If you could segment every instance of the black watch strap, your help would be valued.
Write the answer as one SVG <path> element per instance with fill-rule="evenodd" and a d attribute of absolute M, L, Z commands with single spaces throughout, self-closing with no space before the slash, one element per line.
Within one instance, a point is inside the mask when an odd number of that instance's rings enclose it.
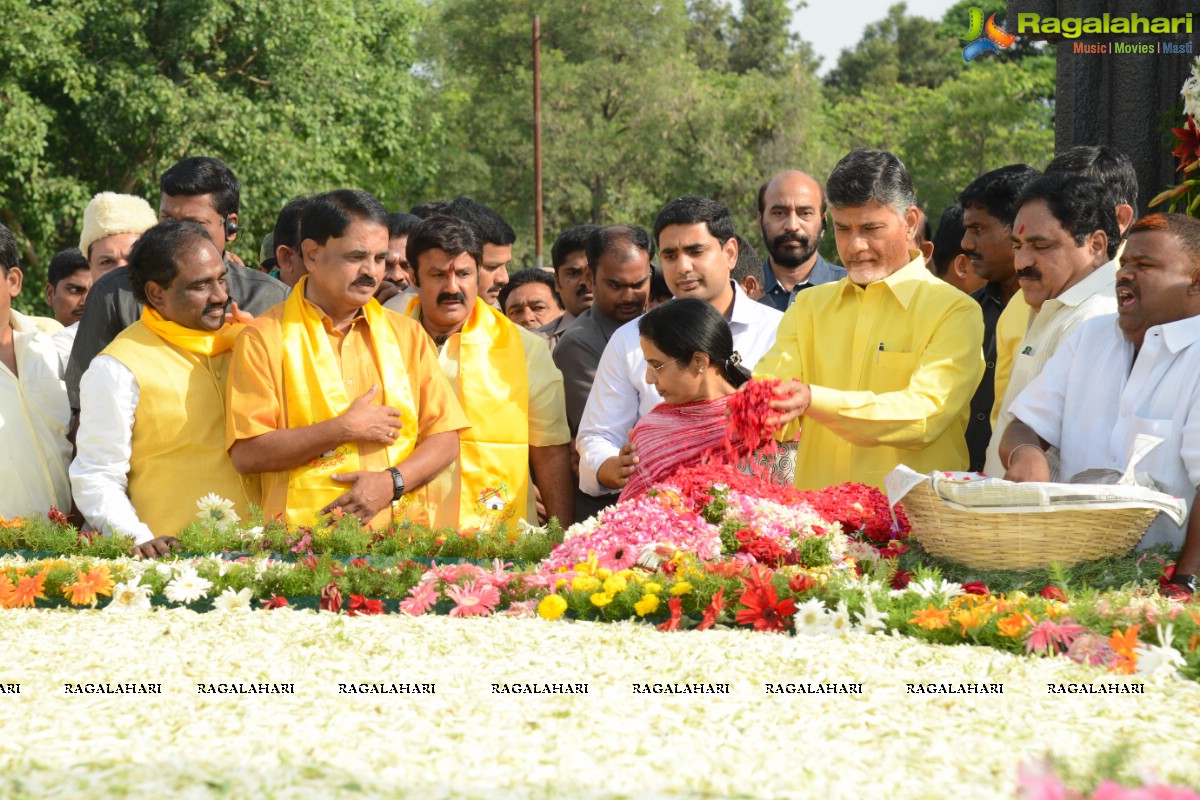
<path fill-rule="evenodd" d="M 388 470 L 391 474 L 393 482 L 393 493 L 392 502 L 400 500 L 405 491 L 405 482 L 403 477 L 397 467 L 393 467 Z"/>
<path fill-rule="evenodd" d="M 1188 574 L 1176 574 L 1171 578 L 1170 582 L 1183 588 L 1190 593 L 1195 594 L 1198 588 L 1197 580 L 1196 576 Z"/>

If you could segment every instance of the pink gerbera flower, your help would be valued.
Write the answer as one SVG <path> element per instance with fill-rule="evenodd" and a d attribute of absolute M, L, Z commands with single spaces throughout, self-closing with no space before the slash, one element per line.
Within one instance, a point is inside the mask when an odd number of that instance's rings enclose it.
<path fill-rule="evenodd" d="M 410 589 L 408 598 L 399 603 L 400 610 L 412 616 L 420 616 L 432 609 L 438 598 L 438 593 L 432 582 L 426 582 L 422 581 Z"/>
<path fill-rule="evenodd" d="M 452 585 L 446 587 L 445 594 L 458 605 L 450 611 L 450 616 L 486 616 L 491 614 L 500 598 L 500 593 L 496 587 L 471 581 L 462 586 Z"/>
<path fill-rule="evenodd" d="M 1061 623 L 1057 623 L 1051 620 L 1043 620 L 1031 629 L 1027 635 L 1026 644 L 1027 653 L 1037 652 L 1048 655 L 1067 651 L 1078 636 L 1087 631 L 1084 627 L 1073 623 L 1068 617 Z"/>

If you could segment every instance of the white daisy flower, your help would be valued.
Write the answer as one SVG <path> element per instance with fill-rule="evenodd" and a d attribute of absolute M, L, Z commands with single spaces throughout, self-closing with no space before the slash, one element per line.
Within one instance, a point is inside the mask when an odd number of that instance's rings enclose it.
<path fill-rule="evenodd" d="M 250 610 L 250 604 L 252 597 L 252 590 L 248 587 L 236 592 L 228 586 L 214 601 L 214 611 L 229 613 Z"/>
<path fill-rule="evenodd" d="M 140 584 L 140 575 L 131 581 L 116 584 L 112 589 L 111 600 L 105 607 L 106 611 L 117 613 L 132 613 L 149 611 L 151 607 L 150 598 L 150 587 Z"/>
<path fill-rule="evenodd" d="M 213 493 L 209 493 L 196 502 L 198 510 L 196 517 L 215 526 L 219 530 L 224 530 L 235 525 L 241 520 L 234 510 L 234 503 Z"/>
<path fill-rule="evenodd" d="M 207 579 L 200 577 L 191 565 L 180 567 L 175 578 L 164 587 L 164 595 L 171 603 L 190 603 L 206 597 L 211 584 Z"/>
<path fill-rule="evenodd" d="M 886 616 L 880 613 L 869 597 L 862 610 L 857 616 L 857 625 L 859 629 L 868 634 L 887 629 L 886 620 Z"/>
<path fill-rule="evenodd" d="M 839 602 L 836 610 L 828 614 L 828 625 L 832 634 L 838 636 L 845 636 L 851 629 L 852 625 L 850 615 L 846 604 L 843 600 Z"/>
<path fill-rule="evenodd" d="M 830 615 L 822 601 L 817 598 L 811 598 L 797 608 L 794 617 L 795 626 L 797 635 L 823 635 L 831 632 L 831 626 Z"/>

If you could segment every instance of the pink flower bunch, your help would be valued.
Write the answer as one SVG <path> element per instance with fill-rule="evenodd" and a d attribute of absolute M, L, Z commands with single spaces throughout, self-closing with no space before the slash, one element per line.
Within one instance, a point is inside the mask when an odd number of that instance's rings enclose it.
<path fill-rule="evenodd" d="M 1044 762 L 1039 764 L 1021 766 L 1018 771 L 1019 793 L 1020 800 L 1200 800 L 1200 794 L 1188 788 L 1163 784 L 1154 784 L 1137 787 L 1126 787 L 1108 779 L 1099 784 L 1093 793 L 1089 796 L 1068 787 L 1054 774 L 1049 764 Z"/>
<path fill-rule="evenodd" d="M 792 547 L 811 535 L 826 535 L 832 525 L 821 518 L 806 504 L 788 506 L 770 499 L 759 498 L 731 490 L 726 497 L 727 509 L 725 518 L 738 520 L 754 530 L 756 534 L 776 540 L 782 545 Z"/>
<path fill-rule="evenodd" d="M 596 555 L 599 566 L 616 571 L 634 566 L 645 550 L 659 544 L 695 554 L 704 561 L 718 558 L 721 551 L 717 527 L 707 524 L 698 514 L 650 496 L 644 496 L 622 503 L 601 513 L 599 528 L 591 533 L 568 539 L 554 549 L 543 563 L 543 569 L 551 570 L 587 561 L 592 553 Z"/>

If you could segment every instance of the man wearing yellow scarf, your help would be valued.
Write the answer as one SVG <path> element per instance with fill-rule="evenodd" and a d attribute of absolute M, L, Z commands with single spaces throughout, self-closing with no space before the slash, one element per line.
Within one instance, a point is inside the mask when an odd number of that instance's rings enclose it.
<path fill-rule="evenodd" d="M 323 514 L 350 513 L 375 529 L 385 527 L 394 519 L 426 523 L 431 519 L 422 487 L 459 455 L 459 431 L 469 425 L 445 378 L 438 369 L 436 353 L 416 322 L 384 309 L 372 298 L 384 274 L 388 243 L 387 212 L 375 197 L 363 191 L 341 189 L 312 197 L 301 214 L 301 248 L 308 274 L 297 283 L 288 300 L 255 319 L 235 345 L 229 383 L 226 443 L 235 467 L 244 474 L 262 473 L 263 513 L 299 527 L 315 524 Z"/>
<path fill-rule="evenodd" d="M 192 222 L 165 221 L 148 230 L 136 244 L 128 260 L 133 293 L 144 306 L 142 317 L 113 340 L 91 364 L 81 380 L 81 414 L 76 457 L 69 470 L 76 503 L 88 522 L 98 530 L 134 536 L 136 554 L 151 557 L 165 554 L 178 543 L 174 536 L 197 516 L 197 502 L 211 493 L 231 503 L 224 509 L 242 515 L 261 498 L 257 479 L 243 479 L 234 468 L 223 447 L 225 423 L 224 390 L 233 341 L 244 325 L 227 320 L 226 264 L 203 226 Z"/>
<path fill-rule="evenodd" d="M 423 221 L 410 234 L 406 250 L 419 295 L 408 304 L 407 313 L 418 320 L 438 348 L 438 364 L 459 398 L 472 427 L 462 433 L 459 460 L 430 482 L 428 496 L 435 527 L 503 529 L 514 535 L 520 518 L 536 525 L 538 513 L 534 498 L 539 494 L 547 516 L 556 517 L 563 526 L 573 523 L 573 499 L 563 381 L 544 340 L 510 321 L 480 298 L 478 279 L 483 247 L 475 227 L 452 217 L 436 216 Z"/>

